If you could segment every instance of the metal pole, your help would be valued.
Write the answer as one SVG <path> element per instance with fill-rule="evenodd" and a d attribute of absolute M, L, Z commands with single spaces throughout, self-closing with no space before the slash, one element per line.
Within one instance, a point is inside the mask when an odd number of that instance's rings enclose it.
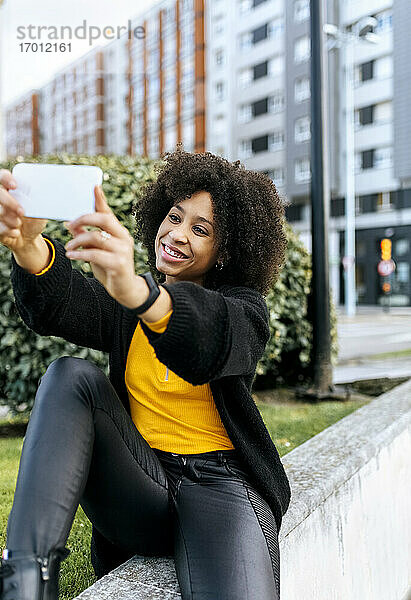
<path fill-rule="evenodd" d="M 346 217 L 345 240 L 345 255 L 347 258 L 347 262 L 345 266 L 345 300 L 346 314 L 352 316 L 356 314 L 356 293 L 355 270 L 355 183 L 354 160 L 354 103 L 353 74 L 354 70 L 353 63 L 353 41 L 347 37 L 344 47 L 346 111 L 345 119 L 346 131 L 346 180 L 345 209 Z"/>
<path fill-rule="evenodd" d="M 329 265 L 328 256 L 328 212 L 329 208 L 328 195 L 328 184 L 325 167 L 327 163 L 324 131 L 328 131 L 325 125 L 327 113 L 323 96 L 324 92 L 323 79 L 324 66 L 323 55 L 323 13 L 322 0 L 310 0 L 311 48 L 311 166 L 312 173 L 311 188 L 312 222 L 312 290 L 313 312 L 313 349 L 312 353 L 313 367 L 313 386 L 318 395 L 325 394 L 331 390 L 332 382 L 330 324 Z"/>

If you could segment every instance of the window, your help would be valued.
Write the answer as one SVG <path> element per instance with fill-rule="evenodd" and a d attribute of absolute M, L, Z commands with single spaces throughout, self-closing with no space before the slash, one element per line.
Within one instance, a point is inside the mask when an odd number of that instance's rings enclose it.
<path fill-rule="evenodd" d="M 382 12 L 375 16 L 377 20 L 377 26 L 374 28 L 374 32 L 379 35 L 388 32 L 392 30 L 392 10 L 388 10 L 383 12 Z"/>
<path fill-rule="evenodd" d="M 246 51 L 251 48 L 253 42 L 252 39 L 252 33 L 250 32 L 246 32 L 242 34 L 241 34 L 239 38 L 239 45 L 240 49 L 242 52 Z"/>
<path fill-rule="evenodd" d="M 280 130 L 279 130 L 272 133 L 268 135 L 268 141 L 269 151 L 273 152 L 282 149 L 284 145 L 284 141 L 285 137 L 284 132 Z"/>
<path fill-rule="evenodd" d="M 214 121 L 214 127 L 213 127 L 215 135 L 220 135 L 224 133 L 225 132 L 226 124 L 226 120 L 224 114 L 219 114 L 215 116 Z"/>
<path fill-rule="evenodd" d="M 359 68 L 359 82 L 364 82 L 373 79 L 374 75 L 374 60 L 361 64 L 358 68 Z"/>
<path fill-rule="evenodd" d="M 173 150 L 176 143 L 176 130 L 174 127 L 170 127 L 165 130 L 165 151 L 171 151 Z"/>
<path fill-rule="evenodd" d="M 224 20 L 222 15 L 218 15 L 214 20 L 213 25 L 213 30 L 214 36 L 216 36 L 221 35 L 224 31 Z"/>
<path fill-rule="evenodd" d="M 265 23 L 265 24 L 257 28 L 252 31 L 252 41 L 253 45 L 254 45 L 268 38 L 268 23 Z"/>
<path fill-rule="evenodd" d="M 294 93 L 296 103 L 300 103 L 310 98 L 310 79 L 307 77 L 302 77 L 295 80 Z"/>
<path fill-rule="evenodd" d="M 185 150 L 189 152 L 193 150 L 194 148 L 194 130 L 193 121 L 191 120 L 183 123 L 183 141 Z"/>
<path fill-rule="evenodd" d="M 377 79 L 386 79 L 392 77 L 393 73 L 393 63 L 392 56 L 386 56 L 376 60 L 375 67 L 375 74 Z"/>
<path fill-rule="evenodd" d="M 271 59 L 270 59 L 268 67 L 270 77 L 271 76 L 277 76 L 282 74 L 284 67 L 284 59 L 281 57 L 275 57 Z"/>
<path fill-rule="evenodd" d="M 268 72 L 268 62 L 267 60 L 263 62 L 253 66 L 253 80 L 256 80 L 263 77 L 267 76 Z"/>
<path fill-rule="evenodd" d="M 252 118 L 252 109 L 251 104 L 244 104 L 239 106 L 238 111 L 238 120 L 240 123 L 244 123 L 249 122 Z"/>
<path fill-rule="evenodd" d="M 268 135 L 265 135 L 258 137 L 251 140 L 252 153 L 255 154 L 269 150 L 268 149 Z"/>
<path fill-rule="evenodd" d="M 247 68 L 242 70 L 241 70 L 239 74 L 239 83 L 240 87 L 245 88 L 249 86 L 251 82 L 251 76 L 252 74 L 251 69 Z"/>
<path fill-rule="evenodd" d="M 295 179 L 296 183 L 304 183 L 309 182 L 311 178 L 310 165 L 310 158 L 302 158 L 295 161 Z"/>
<path fill-rule="evenodd" d="M 409 239 L 405 238 L 401 239 L 399 239 L 395 241 L 395 256 L 397 257 L 404 256 L 404 255 L 409 253 L 410 251 L 410 243 Z"/>
<path fill-rule="evenodd" d="M 264 98 L 262 99 L 252 103 L 252 113 L 253 117 L 257 117 L 261 115 L 266 114 L 268 111 L 268 98 Z"/>
<path fill-rule="evenodd" d="M 377 210 L 381 211 L 390 210 L 394 207 L 392 206 L 391 201 L 391 196 L 390 192 L 383 192 L 378 194 L 377 203 Z"/>
<path fill-rule="evenodd" d="M 280 186 L 284 185 L 285 178 L 284 173 L 284 168 L 280 167 L 272 170 L 266 171 L 263 172 L 276 184 L 274 185 Z"/>
<path fill-rule="evenodd" d="M 378 194 L 366 194 L 368 195 L 363 195 L 356 197 L 356 213 L 359 214 L 371 213 L 376 211 L 376 209 L 378 198 Z"/>
<path fill-rule="evenodd" d="M 244 159 L 248 158 L 252 156 L 252 147 L 251 140 L 241 140 L 238 147 L 238 151 L 239 157 L 240 159 Z"/>
<path fill-rule="evenodd" d="M 277 18 L 269 23 L 268 28 L 268 36 L 270 39 L 274 39 L 282 34 L 284 30 L 284 20 L 281 18 Z"/>
<path fill-rule="evenodd" d="M 157 155 L 159 151 L 159 139 L 157 134 L 149 137 L 148 144 L 149 148 L 148 148 L 150 156 L 151 155 Z"/>
<path fill-rule="evenodd" d="M 250 10 L 256 8 L 267 1 L 268 0 L 240 0 L 239 5 L 239 10 L 241 14 L 245 14 L 246 13 Z"/>
<path fill-rule="evenodd" d="M 285 213 L 287 221 L 292 222 L 302 221 L 303 219 L 303 207 L 302 203 L 297 205 L 290 205 L 286 206 L 285 211 Z"/>
<path fill-rule="evenodd" d="M 224 50 L 222 49 L 220 49 L 215 52 L 215 64 L 219 66 L 223 65 L 224 63 Z"/>
<path fill-rule="evenodd" d="M 185 111 L 192 109 L 194 106 L 194 92 L 191 90 L 183 93 L 182 98 L 182 110 Z"/>
<path fill-rule="evenodd" d="M 294 0 L 294 21 L 297 23 L 301 23 L 307 20 L 310 16 L 310 5 L 309 0 Z"/>
<path fill-rule="evenodd" d="M 241 14 L 243 14 L 249 11 L 251 7 L 252 3 L 252 1 L 250 0 L 240 0 L 239 5 L 239 10 Z"/>
<path fill-rule="evenodd" d="M 355 115 L 356 123 L 360 126 L 365 126 L 374 123 L 374 115 L 375 105 L 369 105 L 371 106 L 364 107 L 357 110 Z"/>
<path fill-rule="evenodd" d="M 380 124 L 388 123 L 392 122 L 393 118 L 393 107 L 392 102 L 388 101 L 389 102 L 383 102 L 375 105 L 374 118 L 375 123 Z"/>
<path fill-rule="evenodd" d="M 372 150 L 368 150 L 361 152 L 361 169 L 364 170 L 369 169 L 374 167 L 374 155 L 375 149 L 370 149 Z"/>
<path fill-rule="evenodd" d="M 304 62 L 308 60 L 310 56 L 310 38 L 306 35 L 296 40 L 294 47 L 294 62 L 297 64 Z"/>
<path fill-rule="evenodd" d="M 388 168 L 392 167 L 393 163 L 393 155 L 392 146 L 384 147 L 375 149 L 374 154 L 374 164 L 375 168 Z"/>
<path fill-rule="evenodd" d="M 397 282 L 402 283 L 408 283 L 410 279 L 410 264 L 407 262 L 399 262 L 397 265 L 396 274 L 396 278 Z"/>
<path fill-rule="evenodd" d="M 301 143 L 310 140 L 311 137 L 310 124 L 311 121 L 309 116 L 305 116 L 298 118 L 295 122 L 295 143 Z"/>
<path fill-rule="evenodd" d="M 217 82 L 215 85 L 215 97 L 216 101 L 220 101 L 224 100 L 225 96 L 225 89 L 224 82 Z"/>
<path fill-rule="evenodd" d="M 269 97 L 268 100 L 268 111 L 271 113 L 277 113 L 282 111 L 284 107 L 285 102 L 285 98 L 281 92 L 277 94 Z"/>

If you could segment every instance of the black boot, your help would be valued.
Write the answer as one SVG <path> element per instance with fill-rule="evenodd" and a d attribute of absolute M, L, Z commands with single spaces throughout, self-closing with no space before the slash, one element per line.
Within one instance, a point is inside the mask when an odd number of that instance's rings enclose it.
<path fill-rule="evenodd" d="M 70 551 L 65 548 L 52 550 L 47 557 L 40 557 L 36 555 L 23 552 L 12 552 L 11 558 L 2 558 L 0 566 L 0 600 L 58 600 L 58 594 L 59 586 L 58 584 L 60 563 L 69 555 Z"/>

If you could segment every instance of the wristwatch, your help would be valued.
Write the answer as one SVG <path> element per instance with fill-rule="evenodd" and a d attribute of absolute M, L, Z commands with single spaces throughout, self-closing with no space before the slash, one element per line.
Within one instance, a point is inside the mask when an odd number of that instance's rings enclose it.
<path fill-rule="evenodd" d="M 149 288 L 149 296 L 143 304 L 138 307 L 132 310 L 138 313 L 142 313 L 149 309 L 158 297 L 160 295 L 160 291 L 159 287 L 155 281 L 150 271 L 149 271 L 139 276 L 144 278 Z"/>

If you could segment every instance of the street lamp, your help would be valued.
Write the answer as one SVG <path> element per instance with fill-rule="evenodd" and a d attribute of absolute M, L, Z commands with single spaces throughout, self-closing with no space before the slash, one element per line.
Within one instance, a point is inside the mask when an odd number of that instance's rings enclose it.
<path fill-rule="evenodd" d="M 333 24 L 325 24 L 323 30 L 329 36 L 328 49 L 341 48 L 344 52 L 346 111 L 345 117 L 346 149 L 345 176 L 345 256 L 343 260 L 345 276 L 345 299 L 346 315 L 353 316 L 356 312 L 355 252 L 355 184 L 354 161 L 354 45 L 358 40 L 374 44 L 379 43 L 380 39 L 373 31 L 378 22 L 374 17 L 366 17 L 355 23 L 349 31 L 346 27 L 343 31 Z"/>

